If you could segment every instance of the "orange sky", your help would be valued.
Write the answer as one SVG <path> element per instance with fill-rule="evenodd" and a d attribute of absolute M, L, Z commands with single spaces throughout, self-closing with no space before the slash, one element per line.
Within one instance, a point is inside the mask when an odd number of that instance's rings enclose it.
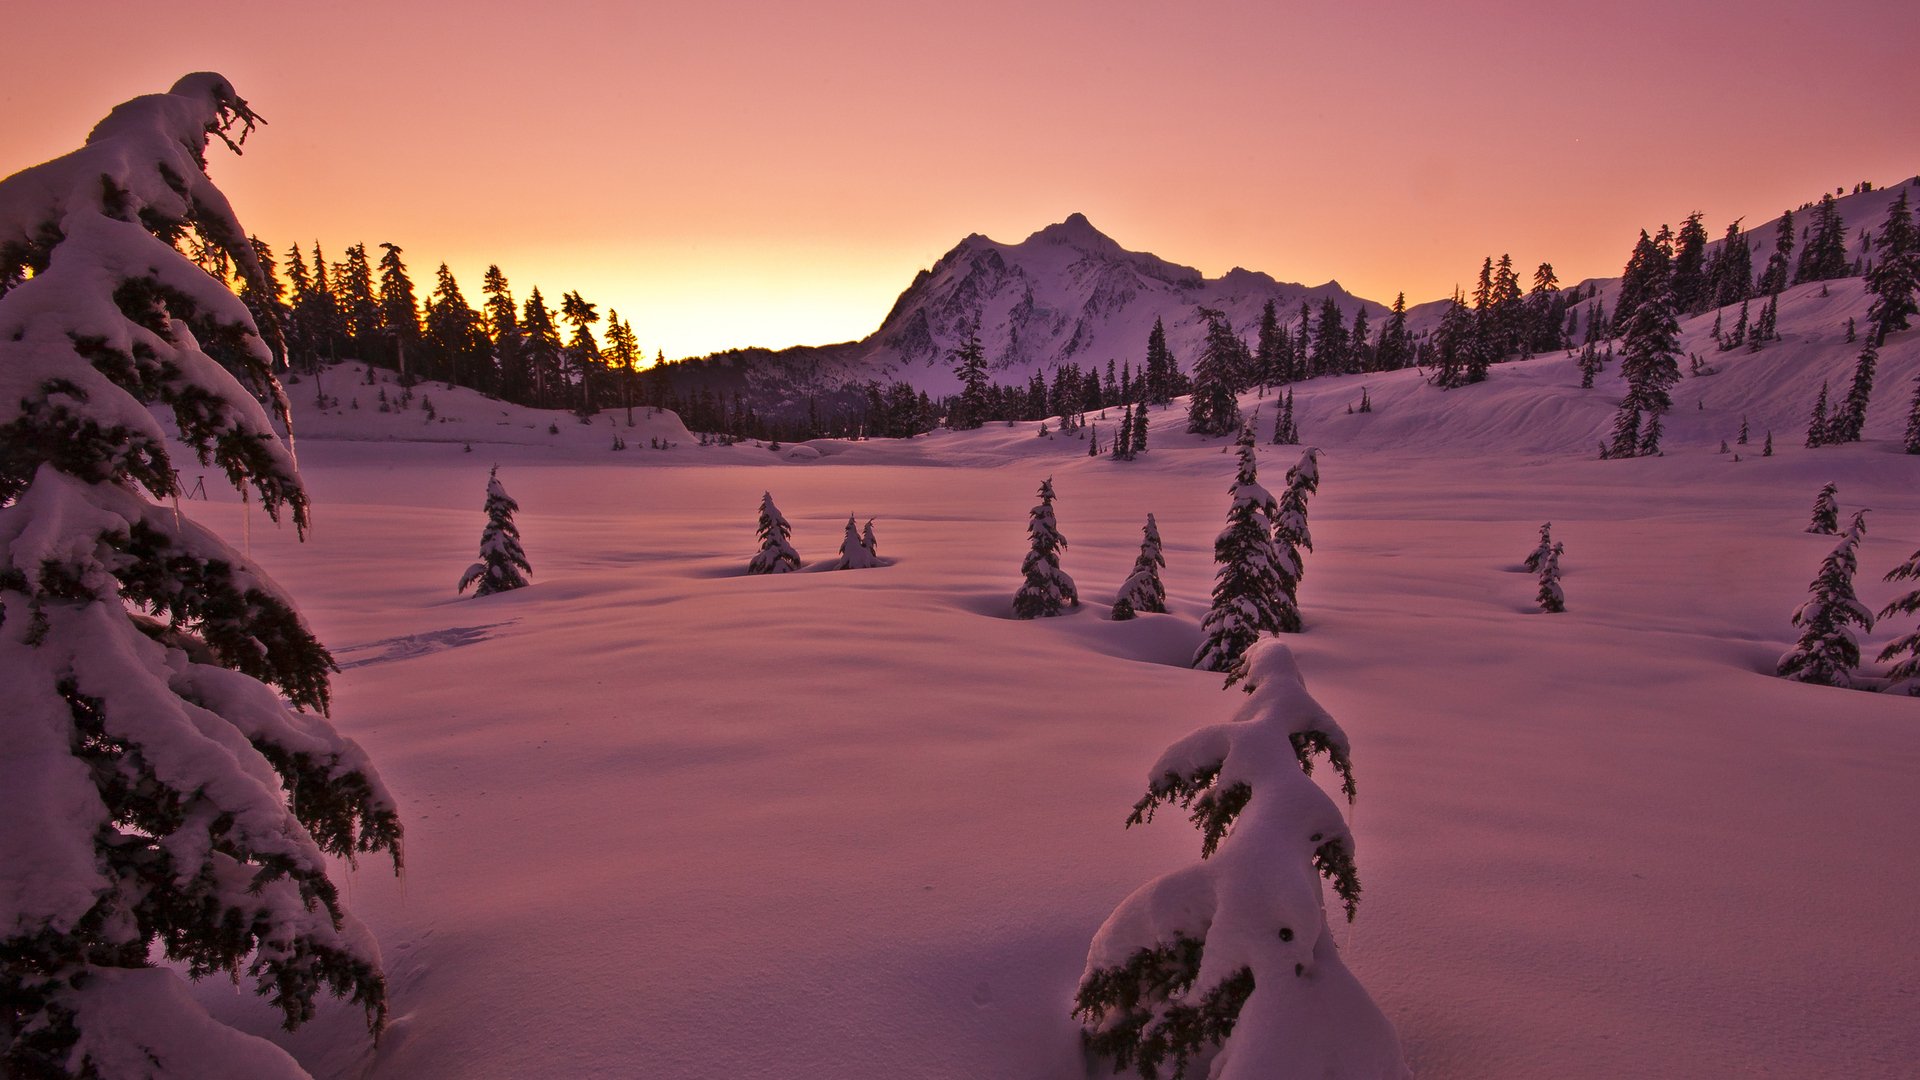
<path fill-rule="evenodd" d="M 1920 25 L 1907 2 L 1632 0 L 1593 4 L 1427 3 L 856 2 L 542 3 L 144 3 L 31 0 L 8 10 L 9 70 L 0 87 L 0 174 L 70 150 L 112 105 L 200 68 L 223 72 L 269 121 L 238 161 L 217 148 L 213 171 L 249 228 L 274 244 L 400 243 L 423 293 L 444 259 L 477 304 L 481 269 L 500 263 L 518 294 L 576 289 L 631 321 L 645 349 L 677 357 L 735 346 L 833 342 L 870 333 L 914 274 L 971 231 L 1010 241 L 1079 210 L 1121 243 L 1218 274 L 1238 264 L 1314 285 L 1331 278 L 1372 299 L 1430 300 L 1471 279 L 1486 253 L 1555 263 L 1563 281 L 1618 273 L 1636 232 L 1702 209 L 1715 236 L 1734 215 L 1760 221 L 1834 186 L 1890 182 L 1920 171 Z"/>

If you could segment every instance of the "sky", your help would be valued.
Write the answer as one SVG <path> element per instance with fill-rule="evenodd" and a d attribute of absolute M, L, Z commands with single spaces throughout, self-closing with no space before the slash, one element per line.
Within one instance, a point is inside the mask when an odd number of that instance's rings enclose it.
<path fill-rule="evenodd" d="M 398 243 L 423 294 L 444 260 L 475 304 L 484 267 L 501 265 L 519 297 L 575 290 L 631 322 L 644 349 L 674 358 L 736 347 L 832 343 L 870 334 L 911 279 L 971 232 L 1010 242 L 1079 211 L 1119 243 L 1218 275 L 1238 265 L 1309 285 L 1335 280 L 1362 297 L 1420 303 L 1471 283 L 1484 256 L 1510 253 L 1522 268 L 1551 261 L 1564 282 L 1619 273 L 1636 233 L 1702 210 L 1714 236 L 1735 216 L 1755 224 L 1836 187 L 1893 182 L 1920 172 L 1920 25 L 1902 0 L 1665 0 L 1576 5 L 1458 0 L 1449 3 L 1101 2 L 854 0 L 516 4 L 483 0 L 307 4 L 90 1 L 10 6 L 8 78 L 0 84 L 0 174 L 71 151 L 111 106 L 196 70 L 221 71 L 268 121 L 237 160 L 215 144 L 211 171 L 249 228 L 277 248 Z"/>

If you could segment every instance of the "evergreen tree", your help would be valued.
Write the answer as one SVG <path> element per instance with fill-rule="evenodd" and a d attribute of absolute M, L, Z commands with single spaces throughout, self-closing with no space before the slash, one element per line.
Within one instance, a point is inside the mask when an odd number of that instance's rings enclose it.
<path fill-rule="evenodd" d="M 469 567 L 460 579 L 457 591 L 464 593 L 469 586 L 475 586 L 475 596 L 483 596 L 520 588 L 529 584 L 525 575 L 531 571 L 520 543 L 519 532 L 512 517 L 520 509 L 497 479 L 497 466 L 490 471 L 485 508 L 488 520 L 480 539 L 480 560 Z"/>
<path fill-rule="evenodd" d="M 1613 317 L 1613 325 L 1617 328 L 1628 327 L 1641 303 L 1659 290 L 1668 290 L 1668 308 L 1671 313 L 1672 301 L 1670 290 L 1670 257 L 1655 239 L 1642 229 L 1623 274 Z"/>
<path fill-rule="evenodd" d="M 1143 540 L 1132 570 L 1120 589 L 1110 617 L 1117 621 L 1131 620 L 1139 613 L 1166 613 L 1165 590 L 1159 575 L 1165 564 L 1161 539 L 1154 516 L 1150 513 L 1143 528 Z"/>
<path fill-rule="evenodd" d="M 1330 295 L 1323 299 L 1313 340 L 1312 363 L 1314 372 L 1325 374 L 1348 372 L 1348 356 L 1350 349 L 1344 318 L 1335 299 Z"/>
<path fill-rule="evenodd" d="M 1284 602 L 1281 606 L 1279 632 L 1296 633 L 1302 629 L 1298 611 L 1297 589 L 1304 574 L 1303 551 L 1312 551 L 1312 541 L 1308 525 L 1307 502 L 1318 486 L 1318 448 L 1307 448 L 1286 475 L 1287 485 L 1278 501 L 1274 524 L 1274 540 L 1277 553 L 1276 572 L 1280 581 Z"/>
<path fill-rule="evenodd" d="M 1387 320 L 1383 325 L 1375 358 L 1375 369 L 1383 371 L 1399 370 L 1410 365 L 1413 359 L 1412 341 L 1406 325 L 1406 309 L 1404 292 L 1399 292 Z"/>
<path fill-rule="evenodd" d="M 498 373 L 498 393 L 506 400 L 520 404 L 530 404 L 533 399 L 533 379 L 522 344 L 517 307 L 511 293 L 508 281 L 497 265 L 489 265 L 483 280 L 486 327 L 493 346 L 493 366 Z"/>
<path fill-rule="evenodd" d="M 1678 234 L 1676 248 L 1671 270 L 1671 289 L 1673 306 L 1677 312 L 1689 314 L 1704 311 L 1711 303 L 1712 298 L 1706 272 L 1705 254 L 1708 238 L 1700 212 L 1695 211 L 1686 218 Z"/>
<path fill-rule="evenodd" d="M 622 400 L 627 412 L 627 426 L 633 427 L 634 389 L 640 361 L 643 357 L 631 324 L 621 318 L 616 310 L 609 308 L 606 357 L 610 370 L 617 373 L 620 381 Z"/>
<path fill-rule="evenodd" d="M 1681 380 L 1677 362 L 1679 326 L 1673 308 L 1671 291 L 1657 263 L 1643 282 L 1645 293 L 1624 325 L 1622 348 L 1621 372 L 1627 383 L 1626 402 L 1636 409 L 1651 414 L 1665 411 L 1671 404 L 1669 389 Z"/>
<path fill-rule="evenodd" d="M 1817 495 L 1810 522 L 1805 531 L 1809 533 L 1828 535 L 1836 535 L 1838 528 L 1837 483 L 1829 482 L 1821 488 Z"/>
<path fill-rule="evenodd" d="M 1795 282 L 1832 280 L 1849 276 L 1850 268 L 1846 255 L 1846 229 L 1832 194 L 1824 194 L 1815 209 L 1807 243 L 1802 250 L 1794 278 Z"/>
<path fill-rule="evenodd" d="M 1131 460 L 1132 456 L 1131 444 L 1133 428 L 1133 419 L 1132 406 L 1128 405 L 1121 421 L 1117 432 L 1112 441 L 1111 454 L 1117 460 Z"/>
<path fill-rule="evenodd" d="M 1564 592 L 1560 583 L 1560 559 L 1564 549 L 1562 544 L 1556 542 L 1546 552 L 1539 565 L 1536 600 L 1543 613 L 1562 613 L 1566 611 Z"/>
<path fill-rule="evenodd" d="M 1191 666 L 1210 671 L 1228 672 L 1260 635 L 1300 629 L 1298 612 L 1289 608 L 1286 586 L 1282 576 L 1281 555 L 1273 536 L 1279 508 L 1271 494 L 1258 483 L 1253 434 L 1247 427 L 1238 441 L 1239 467 L 1232 488 L 1226 528 L 1217 537 L 1214 550 L 1217 567 L 1211 606 L 1201 625 L 1205 638 Z M 1287 570 L 1290 577 L 1297 580 L 1297 564 Z"/>
<path fill-rule="evenodd" d="M 1476 345 L 1475 316 L 1467 307 L 1460 293 L 1456 289 L 1442 318 L 1434 339 L 1434 372 L 1429 381 L 1441 389 L 1452 389 L 1485 379 L 1487 368 L 1482 354 Z"/>
<path fill-rule="evenodd" d="M 1353 372 L 1372 370 L 1373 360 L 1369 344 L 1369 324 L 1365 308 L 1362 306 L 1357 308 L 1347 339 L 1347 352 L 1346 371 Z"/>
<path fill-rule="evenodd" d="M 563 403 L 565 387 L 562 366 L 563 351 L 558 331 L 539 289 L 535 286 L 524 305 L 520 325 L 520 351 L 531 379 L 533 403 L 542 407 L 553 407 Z"/>
<path fill-rule="evenodd" d="M 1775 247 L 1757 285 L 1757 293 L 1776 295 L 1787 286 L 1790 261 L 1795 242 L 1793 213 L 1789 210 L 1783 212 L 1777 227 Z"/>
<path fill-rule="evenodd" d="M 830 570 L 855 570 L 881 567 L 885 565 L 865 543 L 854 515 L 850 514 L 846 524 L 838 559 L 831 565 Z"/>
<path fill-rule="evenodd" d="M 1641 414 L 1629 399 L 1622 403 L 1617 411 L 1610 444 L 1603 456 L 1613 458 L 1629 458 L 1635 456 L 1641 443 Z"/>
<path fill-rule="evenodd" d="M 1823 381 L 1809 424 L 1805 444 L 1808 448 L 1815 448 L 1826 444 L 1829 432 L 1828 411 L 1828 385 Z"/>
<path fill-rule="evenodd" d="M 1551 522 L 1542 524 L 1539 531 L 1539 539 L 1535 549 L 1527 556 L 1523 563 L 1525 570 L 1531 573 L 1538 573 L 1544 562 L 1552 552 Z"/>
<path fill-rule="evenodd" d="M 333 267 L 339 308 L 342 314 L 345 334 L 351 339 L 357 358 L 364 360 L 383 354 L 378 351 L 378 337 L 382 324 L 380 305 L 374 296 L 372 267 L 364 244 L 357 244 L 346 248 L 344 262 Z"/>
<path fill-rule="evenodd" d="M 862 530 L 862 545 L 873 556 L 878 557 L 876 538 L 873 519 L 868 519 L 865 523 Z"/>
<path fill-rule="evenodd" d="M 986 368 L 984 347 L 978 336 L 977 327 L 969 330 L 968 339 L 953 351 L 954 373 L 962 385 L 959 401 L 949 417 L 949 427 L 958 430 L 974 429 L 983 425 L 986 418 L 989 383 Z M 1071 410 L 1063 404 L 1059 410 L 1064 422 Z"/>
<path fill-rule="evenodd" d="M 1755 328 L 1749 338 L 1750 350 L 1757 351 L 1765 341 L 1778 340 L 1777 323 L 1779 293 L 1769 294 L 1767 302 L 1763 307 Z"/>
<path fill-rule="evenodd" d="M 1055 495 L 1049 478 L 1042 483 L 1038 491 L 1040 502 L 1030 510 L 1028 532 L 1031 547 L 1022 564 L 1023 583 L 1014 595 L 1013 608 L 1016 619 L 1057 616 L 1064 613 L 1065 607 L 1078 607 L 1077 589 L 1071 577 L 1060 568 L 1060 553 L 1068 544 L 1058 528 L 1053 508 Z"/>
<path fill-rule="evenodd" d="M 1179 806 L 1202 833 L 1201 862 L 1159 877 L 1132 893 L 1096 932 L 1075 999 L 1074 1014 L 1085 1025 L 1083 1044 L 1102 1072 L 1211 1077 L 1222 1080 L 1280 1076 L 1409 1078 L 1393 1028 L 1340 960 L 1325 913 L 1320 880 L 1329 882 L 1351 920 L 1360 894 L 1350 830 L 1336 805 L 1309 776 L 1315 754 L 1325 756 L 1352 800 L 1350 745 L 1342 729 L 1308 693 L 1289 649 L 1271 639 L 1256 646 L 1234 673 L 1249 696 L 1230 722 L 1202 728 L 1171 746 L 1151 768 L 1147 792 L 1136 804 L 1127 824 L 1147 823 L 1161 806 Z"/>
<path fill-rule="evenodd" d="M 170 1080 L 220 1074 L 291 1080 L 307 1075 L 277 1047 L 212 1021 L 180 984 L 178 974 L 250 976 L 290 1029 L 311 1018 L 320 991 L 353 1000 L 376 1031 L 386 1015 L 386 987 L 371 937 L 346 913 L 326 860 L 386 851 L 398 870 L 401 836 L 395 805 L 364 752 L 326 720 L 334 662 L 283 591 L 248 559 L 166 501 L 181 491 L 168 445 L 148 406 L 165 406 L 177 439 L 305 536 L 309 503 L 289 451 L 272 426 L 289 418 L 288 401 L 272 374 L 280 335 L 169 243 L 216 251 L 249 288 L 267 294 L 264 270 L 228 202 L 205 172 L 210 135 L 237 149 L 258 119 L 222 76 L 201 72 L 113 109 L 76 152 L 0 180 L 0 433 L 0 741 L 9 764 L 3 804 L 6 889 L 0 928 L 0 1073 L 11 1077 Z"/>
<path fill-rule="evenodd" d="M 1729 351 L 1746 343 L 1749 330 L 1749 301 L 1743 298 L 1737 320 L 1733 330 L 1723 341 L 1721 347 L 1722 351 Z"/>
<path fill-rule="evenodd" d="M 1153 328 L 1149 333 L 1144 364 L 1144 377 L 1148 399 L 1152 404 L 1167 405 L 1180 391 L 1180 375 L 1177 362 L 1167 345 L 1164 327 L 1161 319 L 1157 318 Z"/>
<path fill-rule="evenodd" d="M 430 370 L 459 385 L 490 389 L 494 382 L 491 369 L 492 344 L 485 331 L 481 315 L 470 307 L 446 264 L 441 262 L 436 274 L 436 287 L 427 301 L 425 347 L 431 362 Z"/>
<path fill-rule="evenodd" d="M 1533 353 L 1550 351 L 1570 346 L 1570 334 L 1562 329 L 1560 288 L 1551 263 L 1542 262 L 1537 266 L 1527 301 L 1524 333 L 1526 350 Z"/>
<path fill-rule="evenodd" d="M 1903 189 L 1889 209 L 1888 216 L 1877 237 L 1878 259 L 1866 275 L 1866 289 L 1874 297 L 1866 314 L 1872 326 L 1870 341 L 1876 345 L 1882 344 L 1888 334 L 1908 328 L 1910 318 L 1920 314 L 1920 306 L 1916 305 L 1916 288 L 1920 286 L 1920 245 L 1908 207 L 1907 192 Z"/>
<path fill-rule="evenodd" d="M 790 542 L 791 526 L 775 505 L 769 492 L 763 494 L 757 531 L 762 546 L 749 562 L 748 569 L 749 574 L 775 574 L 796 571 L 801 567 L 800 558 Z"/>
<path fill-rule="evenodd" d="M 415 290 L 402 260 L 402 249 L 390 243 L 381 243 L 383 254 L 379 262 L 379 330 L 391 347 L 384 353 L 403 374 L 408 374 L 408 356 L 416 352 L 420 337 L 420 320 Z"/>
<path fill-rule="evenodd" d="M 1287 381 L 1287 358 L 1284 353 L 1288 348 L 1279 320 L 1275 301 L 1270 297 L 1263 306 L 1257 339 L 1255 358 L 1255 367 L 1259 373 L 1258 380 L 1263 386 Z"/>
<path fill-rule="evenodd" d="M 1792 614 L 1792 624 L 1802 629 L 1797 643 L 1779 661 L 1776 674 L 1791 680 L 1829 686 L 1850 687 L 1860 660 L 1857 637 L 1849 627 L 1858 626 L 1863 633 L 1872 629 L 1873 615 L 1855 596 L 1852 579 L 1857 567 L 1857 551 L 1865 533 L 1865 509 L 1855 512 L 1850 527 L 1824 562 L 1810 586 L 1810 597 Z"/>
<path fill-rule="evenodd" d="M 1193 386 L 1188 415 L 1188 432 L 1205 436 L 1228 435 L 1239 427 L 1241 419 L 1231 379 L 1237 358 L 1243 347 L 1223 312 L 1203 307 L 1199 312 L 1208 322 L 1207 340 L 1194 367 Z"/>
<path fill-rule="evenodd" d="M 1920 696 L 1920 627 L 1913 632 L 1896 639 L 1885 646 L 1877 658 L 1882 662 L 1897 661 L 1887 674 L 1889 690 Z M 1879 619 L 1884 620 L 1900 615 L 1912 616 L 1920 612 L 1920 588 L 1890 602 L 1879 614 Z M 1920 550 L 1906 561 L 1892 570 L 1882 579 L 1889 582 L 1920 580 Z"/>
<path fill-rule="evenodd" d="M 601 320 L 596 305 L 585 301 L 578 291 L 564 293 L 561 311 L 563 319 L 574 327 L 574 332 L 565 349 L 578 375 L 580 395 L 579 414 L 583 416 L 591 415 L 596 411 L 591 379 L 592 374 L 603 366 L 602 353 L 590 327 Z"/>
<path fill-rule="evenodd" d="M 1580 388 L 1585 389 L 1592 389 L 1596 377 L 1602 368 L 1602 358 L 1594 342 L 1588 342 L 1582 347 L 1577 364 L 1577 369 L 1581 374 Z"/>
<path fill-rule="evenodd" d="M 1910 405 L 1910 411 L 1904 437 L 1904 448 L 1907 454 L 1920 454 L 1920 379 L 1916 379 L 1916 389 Z"/>
<path fill-rule="evenodd" d="M 1143 400 L 1139 404 L 1134 413 L 1134 427 L 1132 439 L 1132 448 L 1135 455 L 1145 453 L 1148 448 L 1148 435 L 1149 425 L 1147 403 Z"/>
<path fill-rule="evenodd" d="M 1659 413 L 1651 413 L 1648 417 L 1641 434 L 1637 450 L 1638 456 L 1660 456 L 1660 441 L 1663 431 L 1661 419 Z"/>
<path fill-rule="evenodd" d="M 1712 296 L 1711 302 L 1716 306 L 1726 306 L 1738 301 L 1743 302 L 1750 298 L 1753 292 L 1751 247 L 1746 234 L 1740 227 L 1740 220 L 1736 219 L 1728 227 L 1720 248 L 1712 258 L 1708 275 Z"/>
<path fill-rule="evenodd" d="M 1827 441 L 1834 444 L 1861 441 L 1866 411 L 1871 394 L 1877 360 L 1877 350 L 1870 340 L 1859 355 L 1851 384 L 1846 399 L 1829 420 Z"/>
<path fill-rule="evenodd" d="M 1768 430 L 1765 437 L 1762 457 L 1768 457 L 1773 456 L 1773 442 L 1770 430 Z"/>
<path fill-rule="evenodd" d="M 1747 417 L 1743 414 L 1737 439 L 1737 445 L 1747 445 L 1749 440 L 1749 426 Z"/>

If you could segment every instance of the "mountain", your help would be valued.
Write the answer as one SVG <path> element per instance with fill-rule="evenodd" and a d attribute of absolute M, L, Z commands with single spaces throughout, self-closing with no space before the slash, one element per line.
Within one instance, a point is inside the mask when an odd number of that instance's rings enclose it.
<path fill-rule="evenodd" d="M 1303 300 L 1317 310 L 1331 296 L 1348 320 L 1363 306 L 1376 326 L 1386 307 L 1352 295 L 1334 281 L 1310 287 L 1237 267 L 1217 279 L 1149 253 L 1129 251 L 1077 213 L 1014 244 L 971 234 L 913 279 L 873 334 L 858 342 L 781 350 L 738 350 L 676 365 L 673 381 L 676 394 L 699 388 L 744 395 L 762 416 L 805 412 L 809 402 L 842 398 L 872 382 L 904 382 L 936 396 L 957 391 L 950 354 L 977 324 L 995 382 L 1024 384 L 1035 371 L 1050 373 L 1065 363 L 1104 367 L 1107 362 L 1141 364 L 1148 334 L 1157 317 L 1164 322 L 1171 350 L 1189 368 L 1206 333 L 1201 307 L 1221 310 L 1251 343 L 1267 300 L 1296 325 Z"/>

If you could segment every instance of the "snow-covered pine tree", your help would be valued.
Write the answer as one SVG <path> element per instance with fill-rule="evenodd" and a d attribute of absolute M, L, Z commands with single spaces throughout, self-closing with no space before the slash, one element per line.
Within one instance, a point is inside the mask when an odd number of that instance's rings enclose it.
<path fill-rule="evenodd" d="M 1527 556 L 1523 563 L 1525 569 L 1531 573 L 1538 573 L 1543 563 L 1551 554 L 1553 545 L 1551 534 L 1551 522 L 1540 525 L 1538 542 L 1535 549 Z"/>
<path fill-rule="evenodd" d="M 1132 440 L 1132 452 L 1136 456 L 1147 451 L 1148 447 L 1148 436 L 1149 424 L 1147 402 L 1143 400 L 1139 404 L 1134 414 L 1134 430 Z"/>
<path fill-rule="evenodd" d="M 758 531 L 761 547 L 749 562 L 748 570 L 749 574 L 773 574 L 797 571 L 801 566 L 800 558 L 790 542 L 791 527 L 767 492 L 763 494 L 758 523 Z"/>
<path fill-rule="evenodd" d="M 1165 590 L 1159 575 L 1165 564 L 1161 539 L 1154 516 L 1150 512 L 1143 528 L 1143 540 L 1132 570 L 1120 589 L 1110 616 L 1116 621 L 1130 620 L 1140 613 L 1166 613 Z"/>
<path fill-rule="evenodd" d="M 498 478 L 496 466 L 490 471 L 485 506 L 488 522 L 483 528 L 479 550 L 480 560 L 471 565 L 460 578 L 457 591 L 464 593 L 469 586 L 474 586 L 477 597 L 521 588 L 529 584 L 525 574 L 530 573 L 530 566 L 522 549 L 513 516 L 519 509 L 517 502 L 508 495 Z"/>
<path fill-rule="evenodd" d="M 1016 618 L 1028 619 L 1061 615 L 1068 606 L 1078 607 L 1077 589 L 1072 579 L 1060 568 L 1060 551 L 1067 546 L 1067 541 L 1059 531 L 1053 508 L 1055 494 L 1049 477 L 1038 488 L 1039 503 L 1030 509 L 1029 526 L 1030 550 L 1023 560 L 1021 569 L 1024 579 L 1012 601 Z"/>
<path fill-rule="evenodd" d="M 1768 457 L 1773 456 L 1773 443 L 1770 428 L 1765 435 L 1762 457 Z"/>
<path fill-rule="evenodd" d="M 869 554 L 878 558 L 877 543 L 874 527 L 873 519 L 868 519 L 864 524 L 862 532 L 862 546 L 866 548 Z"/>
<path fill-rule="evenodd" d="M 1241 416 L 1235 396 L 1233 373 L 1239 368 L 1239 358 L 1246 348 L 1233 331 L 1224 313 L 1211 308 L 1200 308 L 1200 314 L 1208 320 L 1207 339 L 1194 367 L 1193 384 L 1188 415 L 1188 432 L 1205 436 L 1225 435 L 1234 432 L 1241 424 Z"/>
<path fill-rule="evenodd" d="M 1737 445 L 1747 445 L 1749 440 L 1749 425 L 1747 417 L 1743 414 L 1737 438 Z"/>
<path fill-rule="evenodd" d="M 866 546 L 854 515 L 850 513 L 839 551 L 839 557 L 828 569 L 835 570 L 854 570 L 880 567 L 886 565 Z"/>
<path fill-rule="evenodd" d="M 1664 263 L 1656 262 L 1649 269 L 1648 291 L 1623 327 L 1621 372 L 1627 383 L 1626 402 L 1645 413 L 1656 414 L 1666 411 L 1671 405 L 1669 389 L 1681 380 L 1677 362 L 1679 329 Z"/>
<path fill-rule="evenodd" d="M 1270 639 L 1256 644 L 1234 670 L 1248 695 L 1230 722 L 1204 727 L 1170 746 L 1149 772 L 1148 791 L 1134 806 L 1127 825 L 1148 822 L 1163 805 L 1185 809 L 1202 835 L 1200 862 L 1153 879 L 1126 898 L 1095 934 L 1074 1003 L 1087 1051 L 1117 1073 L 1238 1080 L 1282 1075 L 1387 1080 L 1409 1077 L 1393 1027 L 1340 959 L 1326 913 L 1322 879 L 1331 884 L 1351 921 L 1360 894 L 1352 834 L 1337 805 L 1309 776 L 1315 754 L 1324 754 L 1350 800 L 1354 792 L 1348 737 L 1309 693 L 1288 647 Z"/>
<path fill-rule="evenodd" d="M 1629 401 L 1623 401 L 1617 411 L 1611 441 L 1602 456 L 1613 458 L 1629 458 L 1635 456 L 1640 445 L 1641 416 L 1639 410 Z"/>
<path fill-rule="evenodd" d="M 1561 613 L 1566 610 L 1564 593 L 1560 581 L 1560 559 L 1564 549 L 1563 543 L 1555 542 L 1546 552 L 1538 566 L 1538 587 L 1536 599 L 1541 611 L 1547 613 Z"/>
<path fill-rule="evenodd" d="M 1870 398 L 1878 356 L 1876 347 L 1870 339 L 1860 353 L 1847 396 L 1829 419 L 1826 441 L 1830 444 L 1861 441 L 1866 411 Z"/>
<path fill-rule="evenodd" d="M 1204 639 L 1191 666 L 1221 673 L 1229 670 L 1262 634 L 1299 630 L 1299 614 L 1290 606 L 1282 575 L 1282 557 L 1273 537 L 1279 510 L 1276 500 L 1257 480 L 1257 464 L 1251 427 L 1246 427 L 1238 442 L 1239 462 L 1224 530 L 1217 537 L 1214 550 L 1217 568 L 1210 609 L 1202 623 Z M 1289 577 L 1298 578 L 1297 562 L 1286 570 Z"/>
<path fill-rule="evenodd" d="M 1826 444 L 1829 431 L 1828 404 L 1829 400 L 1828 383 L 1823 382 L 1809 422 L 1805 445 L 1810 448 L 1818 447 Z"/>
<path fill-rule="evenodd" d="M 1636 453 L 1644 457 L 1660 456 L 1660 441 L 1663 431 L 1661 416 L 1657 413 L 1651 413 L 1642 431 Z"/>
<path fill-rule="evenodd" d="M 1850 626 L 1858 626 L 1862 632 L 1871 631 L 1874 621 L 1871 613 L 1855 596 L 1852 579 L 1857 567 L 1857 551 L 1865 533 L 1865 509 L 1856 512 L 1840 542 L 1825 559 L 1810 586 L 1810 597 L 1792 614 L 1792 624 L 1802 629 L 1797 644 L 1780 659 L 1776 674 L 1791 680 L 1829 686 L 1850 687 L 1860 659 L 1858 641 Z"/>
<path fill-rule="evenodd" d="M 1908 328 L 1910 318 L 1920 314 L 1915 295 L 1920 286 L 1920 237 L 1916 233 L 1908 207 L 1907 193 L 1903 187 L 1876 237 L 1877 260 L 1866 276 L 1866 288 L 1873 297 L 1867 313 L 1872 326 L 1869 341 L 1882 345 L 1887 334 Z"/>
<path fill-rule="evenodd" d="M 1909 454 L 1920 454 L 1920 378 L 1917 378 L 1914 394 L 1910 403 L 1910 411 L 1903 442 L 1905 452 Z"/>
<path fill-rule="evenodd" d="M 1280 632 L 1295 633 L 1302 629 L 1298 612 L 1297 590 L 1304 573 L 1304 563 L 1301 552 L 1313 550 L 1308 521 L 1307 505 L 1309 497 L 1317 491 L 1319 477 L 1317 459 L 1320 452 L 1317 448 L 1306 448 L 1286 476 L 1287 485 L 1278 501 L 1274 524 L 1275 547 L 1279 558 L 1276 566 L 1285 600 L 1281 613 Z"/>
<path fill-rule="evenodd" d="M 1837 483 L 1829 482 L 1822 487 L 1817 495 L 1809 524 L 1804 531 L 1816 534 L 1835 535 L 1838 531 Z"/>
<path fill-rule="evenodd" d="M 333 661 L 282 591 L 242 555 L 177 510 L 156 504 L 180 491 L 165 433 L 148 406 L 166 406 L 180 440 L 304 534 L 309 506 L 289 450 L 272 425 L 288 420 L 287 400 L 271 373 L 279 338 L 274 325 L 259 326 L 242 301 L 170 244 L 194 242 L 217 252 L 257 290 L 265 275 L 227 200 L 206 175 L 206 146 L 214 134 L 236 150 L 258 119 L 223 76 L 202 72 L 112 110 L 77 152 L 0 180 L 0 609 L 0 868 L 0 1075 L 36 1077 L 301 1079 L 307 1075 L 277 1047 L 212 1021 L 159 960 L 181 964 L 190 976 L 249 973 L 291 1028 L 310 1018 L 321 990 L 355 1001 L 376 1030 L 386 1011 L 386 989 L 373 939 L 345 912 L 325 859 L 385 851 L 398 869 L 401 834 L 394 803 L 362 750 L 326 720 Z"/>
<path fill-rule="evenodd" d="M 1887 674 L 1890 691 L 1920 696 L 1920 627 L 1897 639 L 1883 648 L 1878 657 L 1881 662 L 1896 661 Z M 1913 615 L 1920 612 L 1920 588 L 1890 602 L 1878 615 L 1883 621 L 1896 615 Z M 1916 551 L 1909 559 L 1886 574 L 1884 581 L 1920 581 L 1920 551 Z"/>

